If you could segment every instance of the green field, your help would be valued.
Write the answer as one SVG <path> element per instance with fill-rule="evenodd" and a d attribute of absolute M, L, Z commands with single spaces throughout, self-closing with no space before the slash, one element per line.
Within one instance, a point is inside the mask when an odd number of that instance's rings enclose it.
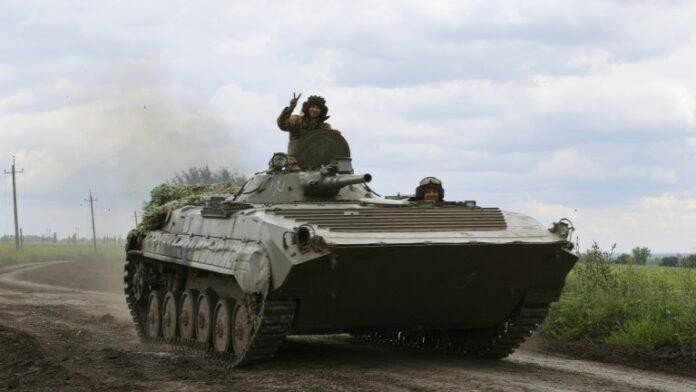
<path fill-rule="evenodd" d="M 673 348 L 686 357 L 696 358 L 696 268 L 669 268 L 653 266 L 619 265 L 610 262 L 607 254 L 597 249 L 586 252 L 568 277 L 565 289 L 558 303 L 554 304 L 541 330 L 553 338 L 563 341 L 584 341 L 632 348 L 648 351 L 669 347 Z"/>
<path fill-rule="evenodd" d="M 0 243 L 0 265 L 58 260 L 114 261 L 115 260 L 123 260 L 125 257 L 124 244 L 98 244 L 98 253 L 95 254 L 91 243 L 86 242 L 77 244 L 67 243 L 29 243 L 24 245 L 24 249 L 20 252 L 16 251 L 14 243 Z"/>

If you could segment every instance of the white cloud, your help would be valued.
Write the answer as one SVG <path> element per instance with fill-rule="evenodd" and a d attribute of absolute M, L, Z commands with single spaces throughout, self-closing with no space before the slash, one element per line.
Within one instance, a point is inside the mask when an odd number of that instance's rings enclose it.
<path fill-rule="evenodd" d="M 375 186 L 388 193 L 409 192 L 420 177 L 433 174 L 444 179 L 449 199 L 467 198 L 509 209 L 526 208 L 542 217 L 575 212 L 587 233 L 612 241 L 657 247 L 677 246 L 676 219 L 649 200 L 670 195 L 685 201 L 696 187 L 696 167 L 693 156 L 696 132 L 695 7 L 689 2 L 621 2 L 596 0 L 579 3 L 547 2 L 367 2 L 307 4 L 298 2 L 210 2 L 193 4 L 157 2 L 133 5 L 113 2 L 29 7 L 23 2 L 5 3 L 0 18 L 0 89 L 0 158 L 14 154 L 25 171 L 20 188 L 29 199 L 24 207 L 27 230 L 41 230 L 51 208 L 38 209 L 42 199 L 60 199 L 68 205 L 93 186 L 105 202 L 120 200 L 111 208 L 112 230 L 122 233 L 150 187 L 184 167 L 198 164 L 229 165 L 246 172 L 263 167 L 271 152 L 284 150 L 288 136 L 276 129 L 275 118 L 293 91 L 326 96 L 330 107 L 331 123 L 350 140 L 356 169 L 375 174 Z M 643 238 L 634 227 L 649 226 L 651 217 L 668 235 Z M 73 219 L 56 212 L 56 221 Z M 686 212 L 683 202 L 672 209 Z"/>
<path fill-rule="evenodd" d="M 674 183 L 679 179 L 675 170 L 667 169 L 657 166 L 626 164 L 620 167 L 614 167 L 601 163 L 603 157 L 589 154 L 583 154 L 576 149 L 566 148 L 546 154 L 539 159 L 532 172 L 536 176 L 542 179 L 554 178 L 558 179 L 569 178 L 576 180 L 609 180 L 632 179 L 650 180 L 655 182 Z"/>
<path fill-rule="evenodd" d="M 646 79 L 646 75 L 624 66 L 613 66 L 609 72 L 587 76 L 572 76 L 546 77 L 539 80 L 540 87 L 534 91 L 536 102 L 535 113 L 539 116 L 557 116 L 563 119 L 573 119 L 570 130 L 619 131 L 684 126 L 693 126 L 696 107 L 693 91 L 679 83 L 660 78 Z"/>
<path fill-rule="evenodd" d="M 583 250 L 595 242 L 607 250 L 615 242 L 619 251 L 628 252 L 634 246 L 648 246 L 655 252 L 667 252 L 671 251 L 692 252 L 696 249 L 696 198 L 691 194 L 678 194 L 667 193 L 656 196 L 639 198 L 621 206 L 603 207 L 573 207 L 535 202 L 526 203 L 524 210 L 544 223 L 556 221 L 562 217 L 568 217 L 574 222 Z"/>
<path fill-rule="evenodd" d="M 653 197 L 644 197 L 641 203 L 641 208 L 647 210 L 673 214 L 672 217 L 677 217 L 685 213 L 693 218 L 696 214 L 696 197 L 681 196 L 670 193 L 666 193 L 661 195 Z"/>
<path fill-rule="evenodd" d="M 566 177 L 585 178 L 597 176 L 603 176 L 606 172 L 597 162 L 586 156 L 582 156 L 580 152 L 574 149 L 567 148 L 550 153 L 548 157 L 538 162 L 534 170 L 537 175 L 543 178 L 556 177 L 561 178 Z"/>
<path fill-rule="evenodd" d="M 525 209 L 533 216 L 543 222 L 550 222 L 557 221 L 562 218 L 566 218 L 574 221 L 583 216 L 583 214 L 576 208 L 566 206 L 558 204 L 546 204 L 539 202 L 530 202 L 526 204 Z"/>
<path fill-rule="evenodd" d="M 102 90 L 104 96 L 90 101 L 34 113 L 8 115 L 0 117 L 0 128 L 6 129 L 16 143 L 12 147 L 16 152 L 18 160 L 27 170 L 25 176 L 27 191 L 46 191 L 60 187 L 62 183 L 85 171 L 100 170 L 108 171 L 112 182 L 133 184 L 141 186 L 166 179 L 175 171 L 189 166 L 207 164 L 213 165 L 239 163 L 243 149 L 236 146 L 233 130 L 224 127 L 218 119 L 206 110 L 181 102 L 174 102 L 154 91 L 142 90 L 124 92 L 119 95 L 109 95 L 108 91 Z"/>

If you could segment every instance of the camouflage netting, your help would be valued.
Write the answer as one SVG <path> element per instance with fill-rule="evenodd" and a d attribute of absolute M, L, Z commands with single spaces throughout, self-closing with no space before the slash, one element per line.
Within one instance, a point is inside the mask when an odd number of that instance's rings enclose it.
<path fill-rule="evenodd" d="M 162 227 L 169 211 L 189 205 L 198 206 L 204 205 L 207 200 L 213 196 L 229 196 L 237 192 L 239 186 L 229 182 L 219 182 L 221 183 L 196 185 L 176 184 L 162 184 L 152 189 L 151 194 L 151 200 L 147 203 L 143 209 L 142 220 L 136 228 L 129 233 L 129 239 L 135 236 L 143 236 L 148 232 L 152 230 L 156 230 Z"/>

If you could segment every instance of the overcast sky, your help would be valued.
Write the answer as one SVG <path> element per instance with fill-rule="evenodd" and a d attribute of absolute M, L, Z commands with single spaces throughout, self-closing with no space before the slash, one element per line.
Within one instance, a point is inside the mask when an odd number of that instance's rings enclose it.
<path fill-rule="evenodd" d="M 331 124 L 342 131 L 351 146 L 356 171 L 373 174 L 372 188 L 383 194 L 411 193 L 420 178 L 431 174 L 444 180 L 448 200 L 476 199 L 481 206 L 495 206 L 532 215 L 545 225 L 566 216 L 575 222 L 583 249 L 595 241 L 605 248 L 616 242 L 620 251 L 646 245 L 656 252 L 695 252 L 696 243 L 696 7 L 692 1 L 502 1 L 286 2 L 131 2 L 0 1 L 0 169 L 10 169 L 12 154 L 17 156 L 20 221 L 25 233 L 58 232 L 59 237 L 89 229 L 89 210 L 83 201 L 91 188 L 96 197 L 97 235 L 124 235 L 133 226 L 133 211 L 140 208 L 152 187 L 193 165 L 224 166 L 245 174 L 264 168 L 273 152 L 286 150 L 287 135 L 276 128 L 275 118 L 295 91 L 327 98 Z M 10 175 L 0 180 L 0 234 L 13 232 Z"/>

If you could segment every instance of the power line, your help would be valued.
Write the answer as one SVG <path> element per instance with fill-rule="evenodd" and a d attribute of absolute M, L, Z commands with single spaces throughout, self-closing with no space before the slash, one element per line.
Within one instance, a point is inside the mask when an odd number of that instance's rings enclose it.
<path fill-rule="evenodd" d="M 89 191 L 89 199 L 84 199 L 85 202 L 89 201 L 90 205 L 91 219 L 92 227 L 94 252 L 96 253 L 97 251 L 96 236 L 95 224 L 94 215 L 93 203 L 97 201 L 97 199 L 93 197 L 91 193 L 91 188 Z"/>
<path fill-rule="evenodd" d="M 15 157 L 13 156 L 11 171 L 4 170 L 4 174 L 11 174 L 12 176 L 13 199 L 14 215 L 15 240 L 16 250 L 20 250 L 21 248 L 19 231 L 18 220 L 17 204 L 16 183 L 16 174 L 20 174 L 24 173 L 24 170 L 16 171 L 15 164 Z"/>

